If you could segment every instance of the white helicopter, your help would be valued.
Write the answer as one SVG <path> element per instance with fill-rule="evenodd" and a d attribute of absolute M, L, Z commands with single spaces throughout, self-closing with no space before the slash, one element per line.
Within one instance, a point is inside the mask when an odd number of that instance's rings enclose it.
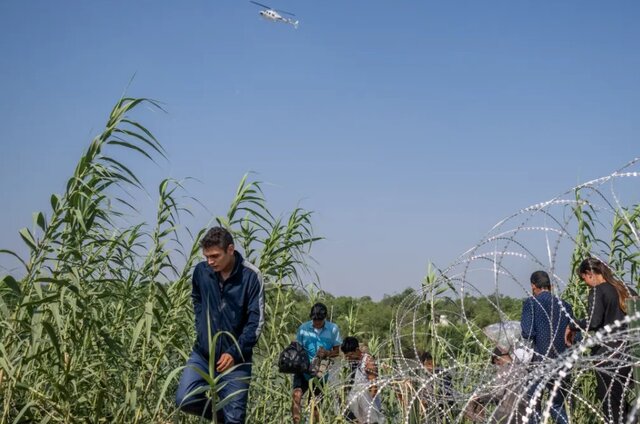
<path fill-rule="evenodd" d="M 300 21 L 289 18 L 284 17 L 280 14 L 284 14 L 295 17 L 294 13 L 287 12 L 282 10 L 274 9 L 269 6 L 257 2 L 252 0 L 248 0 L 252 3 L 261 7 L 265 8 L 265 10 L 262 10 L 258 13 L 264 18 L 270 20 L 274 22 L 281 22 L 289 24 L 293 26 L 297 29 Z"/>

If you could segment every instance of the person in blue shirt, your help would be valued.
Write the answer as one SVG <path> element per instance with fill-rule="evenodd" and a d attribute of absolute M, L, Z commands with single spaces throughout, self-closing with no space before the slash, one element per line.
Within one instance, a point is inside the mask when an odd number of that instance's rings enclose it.
<path fill-rule="evenodd" d="M 235 250 L 231 233 L 222 227 L 214 227 L 207 232 L 199 244 L 206 260 L 195 266 L 192 282 L 192 296 L 195 318 L 196 341 L 181 377 L 176 394 L 176 403 L 181 410 L 211 420 L 215 411 L 218 424 L 243 424 L 245 420 L 251 371 L 252 352 L 264 324 L 264 294 L 262 278 L 257 268 L 248 262 Z M 221 377 L 216 386 L 218 402 L 229 398 L 222 408 L 214 407 L 212 400 L 205 395 L 210 386 L 198 371 L 206 374 Z M 211 357 L 215 369 L 210 370 L 209 363 Z M 209 345 L 215 340 L 215 345 Z"/>
<path fill-rule="evenodd" d="M 523 305 L 521 321 L 522 338 L 532 341 L 534 353 L 531 361 L 533 366 L 547 358 L 556 358 L 567 349 L 565 342 L 565 330 L 573 318 L 572 306 L 551 293 L 551 284 L 549 276 L 545 271 L 536 271 L 530 276 L 531 288 L 533 296 L 526 299 Z M 568 424 L 568 419 L 564 404 L 566 393 L 567 379 L 561 381 L 561 389 L 556 391 L 552 399 L 547 400 L 552 403 L 550 411 L 553 419 L 556 423 Z M 538 423 L 541 417 L 541 401 L 536 402 L 536 411 L 533 415 L 533 422 Z M 555 381 L 551 380 L 543 388 L 551 393 Z M 531 384 L 528 391 L 529 397 L 532 397 L 538 385 Z"/>
<path fill-rule="evenodd" d="M 310 320 L 300 325 L 297 331 L 296 339 L 305 349 L 311 363 L 314 358 L 323 359 L 332 358 L 338 356 L 342 340 L 338 326 L 326 319 L 328 311 L 326 306 L 322 303 L 315 303 L 311 309 L 310 316 Z M 302 397 L 309 389 L 309 383 L 313 376 L 309 374 L 293 374 L 293 387 L 292 416 L 294 424 L 298 424 L 301 419 L 301 405 Z M 317 378 L 313 380 L 314 388 L 314 396 L 321 396 L 322 390 L 323 378 Z M 314 409 L 313 414 L 317 415 L 318 411 Z"/>

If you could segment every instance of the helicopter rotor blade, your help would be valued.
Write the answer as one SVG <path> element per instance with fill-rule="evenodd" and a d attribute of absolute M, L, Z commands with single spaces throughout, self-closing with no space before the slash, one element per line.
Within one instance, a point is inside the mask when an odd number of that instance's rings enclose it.
<path fill-rule="evenodd" d="M 297 16 L 294 14 L 283 10 L 277 9 L 273 9 L 276 11 L 280 13 L 292 16 Z"/>
<path fill-rule="evenodd" d="M 264 4 L 262 4 L 252 0 L 249 0 L 249 2 L 259 6 L 262 7 L 267 8 L 265 9 L 274 10 L 271 7 Z"/>

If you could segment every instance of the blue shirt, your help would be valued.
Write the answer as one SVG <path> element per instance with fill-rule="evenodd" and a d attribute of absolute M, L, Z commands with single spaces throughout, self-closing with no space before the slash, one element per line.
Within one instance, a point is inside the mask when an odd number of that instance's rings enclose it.
<path fill-rule="evenodd" d="M 313 326 L 313 321 L 308 321 L 300 325 L 296 335 L 296 339 L 305 349 L 308 355 L 310 361 L 315 357 L 319 347 L 322 347 L 328 351 L 337 346 L 341 346 L 342 340 L 338 326 L 331 322 L 325 320 L 324 325 L 321 329 L 315 329 Z"/>
<path fill-rule="evenodd" d="M 533 341 L 534 356 L 532 361 L 541 361 L 544 357 L 553 358 L 558 356 L 567 349 L 564 339 L 566 327 L 573 318 L 573 313 L 570 305 L 550 292 L 545 290 L 538 294 L 537 296 L 526 299 L 523 305 L 521 320 L 521 328 L 523 338 Z"/>

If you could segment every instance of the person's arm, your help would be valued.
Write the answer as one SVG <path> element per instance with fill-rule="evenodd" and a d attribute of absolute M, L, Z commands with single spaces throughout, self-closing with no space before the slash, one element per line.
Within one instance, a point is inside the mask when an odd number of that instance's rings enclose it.
<path fill-rule="evenodd" d="M 575 321 L 575 317 L 574 317 L 572 305 L 565 301 L 564 301 L 562 302 L 564 306 L 568 317 L 570 322 L 573 321 Z"/>
<path fill-rule="evenodd" d="M 604 324 L 604 300 L 601 293 L 600 293 L 594 288 L 589 290 L 588 299 L 588 304 L 587 311 L 590 317 L 578 320 L 569 324 L 570 329 L 566 332 L 589 331 L 599 330 Z"/>
<path fill-rule="evenodd" d="M 575 336 L 576 332 L 580 330 L 579 325 L 579 321 L 574 317 L 573 312 L 572 306 L 567 302 L 563 300 L 563 304 L 567 312 L 569 321 L 565 329 L 564 337 L 565 345 L 568 346 L 572 346 L 575 340 Z"/>
<path fill-rule="evenodd" d="M 296 335 L 296 341 L 300 344 L 304 346 L 304 343 L 302 331 L 302 325 L 300 325 L 297 330 Z"/>
<path fill-rule="evenodd" d="M 193 305 L 194 313 L 194 320 L 195 326 L 196 336 L 197 338 L 197 333 L 200 326 L 200 320 L 202 309 L 202 298 L 198 281 L 198 270 L 197 266 L 194 270 L 192 278 L 192 291 L 191 296 Z"/>
<path fill-rule="evenodd" d="M 333 337 L 334 341 L 332 349 L 330 352 L 329 357 L 335 357 L 339 355 L 340 351 L 340 347 L 343 341 L 341 337 L 340 330 L 336 323 L 333 328 Z"/>
<path fill-rule="evenodd" d="M 377 387 L 374 383 L 378 375 L 377 367 L 374 359 L 372 355 L 367 354 L 365 358 L 365 370 L 369 384 L 370 384 L 369 389 L 369 394 L 373 397 L 375 397 L 377 393 Z"/>
<path fill-rule="evenodd" d="M 523 338 L 529 340 L 534 340 L 536 335 L 534 324 L 534 307 L 533 302 L 535 302 L 535 298 L 529 298 L 524 301 L 522 310 L 521 319 L 521 330 Z"/>
<path fill-rule="evenodd" d="M 604 326 L 605 310 L 605 301 L 602 290 L 597 290 L 597 287 L 592 289 L 589 294 L 588 310 L 590 315 L 588 321 L 584 327 L 588 327 L 588 331 L 592 331 L 600 329 Z"/>
<path fill-rule="evenodd" d="M 321 359 L 332 358 L 339 356 L 340 352 L 340 347 L 338 346 L 333 346 L 331 350 L 327 350 L 320 346 L 317 351 L 316 356 Z"/>
<path fill-rule="evenodd" d="M 323 346 L 319 347 L 316 353 L 316 356 L 321 359 L 329 358 L 333 358 L 339 356 L 340 352 L 340 348 L 342 341 L 339 330 L 338 326 L 333 323 L 331 329 L 333 342 L 331 350 L 326 350 Z"/>
<path fill-rule="evenodd" d="M 264 295 L 262 277 L 258 274 L 254 274 L 249 281 L 247 305 L 247 320 L 240 336 L 237 341 L 238 347 L 234 342 L 228 352 L 231 356 L 236 364 L 242 362 L 251 352 L 258 339 L 264 323 Z"/>
<path fill-rule="evenodd" d="M 373 379 L 377 378 L 378 374 L 377 364 L 376 364 L 375 360 L 372 355 L 368 354 L 366 354 L 365 365 L 365 370 L 369 380 L 373 380 Z"/>

